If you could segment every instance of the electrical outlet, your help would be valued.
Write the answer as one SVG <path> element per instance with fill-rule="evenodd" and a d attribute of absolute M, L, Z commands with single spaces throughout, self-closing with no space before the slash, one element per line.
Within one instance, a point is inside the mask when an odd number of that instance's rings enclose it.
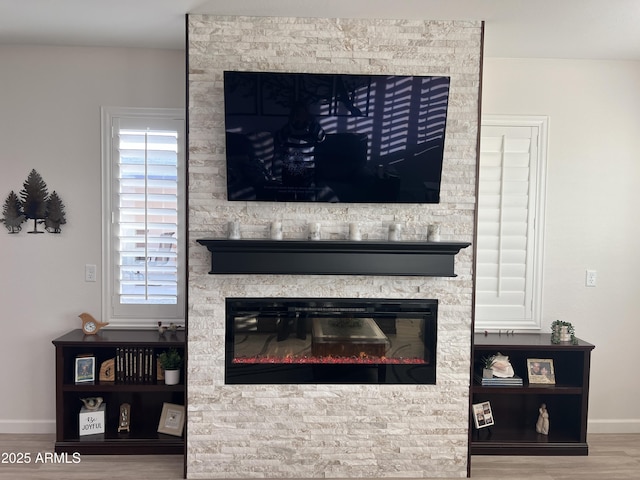
<path fill-rule="evenodd" d="M 85 267 L 85 282 L 96 282 L 97 280 L 96 265 L 90 264 L 86 264 Z"/>
<path fill-rule="evenodd" d="M 594 270 L 586 270 L 585 285 L 588 287 L 595 287 L 597 283 L 597 272 Z"/>

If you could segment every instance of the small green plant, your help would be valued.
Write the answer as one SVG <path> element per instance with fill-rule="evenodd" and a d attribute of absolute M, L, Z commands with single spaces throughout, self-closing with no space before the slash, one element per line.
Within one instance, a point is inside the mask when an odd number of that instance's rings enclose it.
<path fill-rule="evenodd" d="M 181 368 L 182 364 L 182 358 L 179 353 L 177 349 L 172 347 L 168 350 L 162 352 L 159 356 L 159 360 L 160 364 L 164 370 L 177 370 Z"/>
<path fill-rule="evenodd" d="M 552 321 L 551 328 L 552 333 L 551 337 L 551 341 L 554 345 L 562 342 L 560 336 L 562 327 L 566 327 L 567 332 L 570 336 L 570 340 L 572 344 L 577 344 L 577 340 L 575 336 L 575 330 L 573 326 L 570 322 L 559 320 Z"/>
<path fill-rule="evenodd" d="M 481 359 L 483 366 L 484 369 L 492 369 L 494 364 L 495 364 L 495 356 L 491 356 L 487 357 L 486 356 Z"/>

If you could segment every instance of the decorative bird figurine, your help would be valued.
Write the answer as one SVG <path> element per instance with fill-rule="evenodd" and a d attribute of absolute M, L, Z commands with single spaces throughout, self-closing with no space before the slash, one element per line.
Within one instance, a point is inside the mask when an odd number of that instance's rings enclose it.
<path fill-rule="evenodd" d="M 165 332 L 168 331 L 172 334 L 175 334 L 179 329 L 183 328 L 183 327 L 172 322 L 170 323 L 168 327 L 164 326 L 163 326 L 161 321 L 158 321 L 158 333 L 163 336 Z"/>
<path fill-rule="evenodd" d="M 168 329 L 173 333 L 174 333 L 183 327 L 180 325 L 178 325 L 172 322 L 169 326 Z"/>
<path fill-rule="evenodd" d="M 84 404 L 87 409 L 93 411 L 98 409 L 102 403 L 104 398 L 100 397 L 89 397 L 87 398 L 82 398 L 80 399 Z"/>
<path fill-rule="evenodd" d="M 102 322 L 98 321 L 90 314 L 85 312 L 79 315 L 82 320 L 82 329 L 85 335 L 94 335 L 102 328 L 110 324 L 107 322 Z"/>
<path fill-rule="evenodd" d="M 160 321 L 158 321 L 158 332 L 160 335 L 164 335 L 164 334 L 167 329 L 167 327 L 162 325 L 162 322 Z"/>

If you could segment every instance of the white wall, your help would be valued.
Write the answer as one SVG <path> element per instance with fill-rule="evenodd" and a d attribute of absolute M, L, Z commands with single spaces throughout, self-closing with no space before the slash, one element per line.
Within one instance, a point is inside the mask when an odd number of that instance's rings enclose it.
<path fill-rule="evenodd" d="M 589 432 L 640 432 L 640 415 L 637 405 L 640 388 L 635 367 L 640 363 L 640 350 L 637 345 L 640 337 L 640 305 L 637 273 L 640 269 L 638 206 L 640 202 L 640 134 L 640 62 L 500 59 L 485 59 L 483 114 L 526 114 L 550 116 L 545 257 L 544 268 L 543 329 L 548 332 L 551 321 L 558 319 L 572 322 L 579 337 L 593 344 L 589 426 Z M 598 283 L 596 288 L 585 287 L 585 269 L 597 269 Z"/>
<path fill-rule="evenodd" d="M 0 200 L 2 204 L 11 190 L 19 193 L 31 169 L 36 169 L 42 176 L 50 192 L 54 190 L 60 195 L 66 207 L 67 224 L 63 226 L 61 234 L 27 234 L 33 223 L 24 224 L 22 233 L 11 235 L 4 228 L 0 229 L 0 266 L 2 270 L 0 347 L 2 363 L 6 366 L 1 377 L 3 393 L 0 397 L 0 432 L 54 432 L 55 380 L 53 339 L 80 325 L 78 314 L 86 310 L 99 318 L 101 314 L 101 282 L 84 283 L 84 264 L 98 264 L 99 279 L 101 268 L 100 106 L 183 107 L 185 103 L 184 52 L 174 51 L 94 48 L 0 46 Z"/>

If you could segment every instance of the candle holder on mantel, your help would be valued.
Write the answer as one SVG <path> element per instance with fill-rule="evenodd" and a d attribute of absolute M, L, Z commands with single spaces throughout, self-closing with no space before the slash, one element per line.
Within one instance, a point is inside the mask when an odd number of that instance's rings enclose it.
<path fill-rule="evenodd" d="M 402 236 L 402 225 L 399 223 L 394 223 L 389 225 L 388 238 L 389 241 L 394 241 L 392 242 L 400 241 Z"/>
<path fill-rule="evenodd" d="M 552 323 L 551 328 L 552 332 L 551 337 L 551 343 L 556 344 L 573 344 L 577 343 L 575 335 L 575 330 L 572 324 L 569 322 L 558 320 L 556 320 Z"/>
<path fill-rule="evenodd" d="M 353 222 L 349 224 L 349 240 L 354 241 L 358 241 L 362 240 L 362 236 L 359 223 L 355 222 Z"/>
<path fill-rule="evenodd" d="M 283 231 L 282 222 L 278 221 L 273 221 L 270 225 L 270 238 L 273 240 L 282 240 L 283 238 Z"/>
<path fill-rule="evenodd" d="M 319 241 L 321 238 L 321 234 L 320 232 L 321 228 L 320 223 L 314 222 L 308 224 L 308 240 L 315 241 Z"/>
<path fill-rule="evenodd" d="M 440 225 L 438 224 L 430 224 L 427 228 L 427 241 L 431 242 L 435 242 L 440 241 Z"/>
<path fill-rule="evenodd" d="M 239 222 L 237 221 L 229 221 L 228 224 L 228 238 L 234 240 L 236 240 L 241 239 L 240 226 Z"/>

